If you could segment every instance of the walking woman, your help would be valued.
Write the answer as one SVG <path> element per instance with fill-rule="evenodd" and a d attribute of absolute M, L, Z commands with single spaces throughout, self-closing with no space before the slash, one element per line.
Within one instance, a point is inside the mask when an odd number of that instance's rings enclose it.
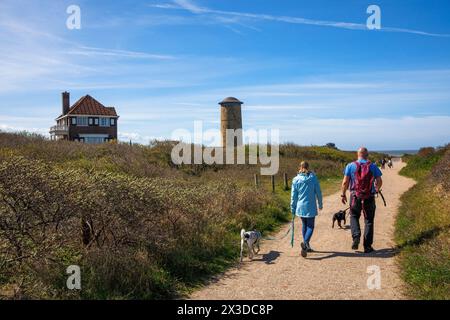
<path fill-rule="evenodd" d="M 318 214 L 317 203 L 320 211 L 323 207 L 321 188 L 317 177 L 313 172 L 309 171 L 309 162 L 303 161 L 300 165 L 298 175 L 293 179 L 291 197 L 291 213 L 301 218 L 302 222 L 302 229 L 303 241 L 301 244 L 301 253 L 302 257 L 306 257 L 308 252 L 312 252 L 313 250 L 310 245 L 310 241 L 313 234 L 315 222 L 315 218 Z"/>

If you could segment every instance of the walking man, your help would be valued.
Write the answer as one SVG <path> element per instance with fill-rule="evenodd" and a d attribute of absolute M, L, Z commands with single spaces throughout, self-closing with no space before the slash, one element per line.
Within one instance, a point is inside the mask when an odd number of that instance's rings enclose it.
<path fill-rule="evenodd" d="M 360 218 L 362 212 L 364 216 L 364 221 L 365 225 L 364 230 L 363 244 L 365 253 L 369 253 L 374 251 L 373 247 L 374 221 L 376 207 L 375 200 L 375 194 L 381 189 L 382 183 L 382 172 L 375 164 L 368 160 L 369 153 L 366 147 L 360 147 L 357 153 L 358 160 L 347 165 L 345 169 L 342 185 L 342 190 L 341 199 L 343 204 L 347 204 L 347 190 L 350 190 L 350 220 L 352 237 L 353 239 L 352 250 L 357 250 L 359 246 L 361 237 Z"/>

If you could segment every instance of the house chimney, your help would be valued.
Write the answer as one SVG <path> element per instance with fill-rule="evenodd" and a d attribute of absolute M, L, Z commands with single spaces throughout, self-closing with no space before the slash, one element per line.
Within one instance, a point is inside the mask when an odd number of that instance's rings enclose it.
<path fill-rule="evenodd" d="M 70 106 L 70 93 L 66 91 L 62 93 L 62 109 L 63 115 L 67 114 L 69 112 Z"/>

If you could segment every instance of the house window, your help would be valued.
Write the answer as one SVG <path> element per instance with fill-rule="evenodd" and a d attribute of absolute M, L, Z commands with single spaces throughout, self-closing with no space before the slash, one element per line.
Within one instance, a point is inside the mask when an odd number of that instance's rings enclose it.
<path fill-rule="evenodd" d="M 80 126 L 88 126 L 88 117 L 77 117 L 77 125 Z"/>
<path fill-rule="evenodd" d="M 94 118 L 94 125 L 97 126 L 99 125 L 99 118 Z"/>
<path fill-rule="evenodd" d="M 99 137 L 86 137 L 85 140 L 86 143 L 91 144 L 100 144 L 104 142 L 105 142 L 105 138 Z"/>
<path fill-rule="evenodd" d="M 106 140 L 109 136 L 106 134 L 81 134 L 79 138 L 84 140 L 85 143 L 90 144 L 100 144 L 105 142 L 105 138 Z"/>
<path fill-rule="evenodd" d="M 89 118 L 89 126 L 93 126 L 94 124 L 94 119 L 93 118 Z"/>
<path fill-rule="evenodd" d="M 116 124 L 116 119 L 114 118 L 110 118 L 110 124 L 111 126 L 115 126 Z"/>
<path fill-rule="evenodd" d="M 72 117 L 71 120 L 71 125 L 76 126 L 77 124 L 77 118 L 76 117 Z"/>
<path fill-rule="evenodd" d="M 110 125 L 110 123 L 109 118 L 100 118 L 100 126 L 103 127 L 109 127 Z"/>

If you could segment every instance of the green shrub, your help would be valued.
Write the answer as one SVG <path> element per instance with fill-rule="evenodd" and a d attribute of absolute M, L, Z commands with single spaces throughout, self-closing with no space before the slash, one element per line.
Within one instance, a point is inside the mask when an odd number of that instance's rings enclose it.
<path fill-rule="evenodd" d="M 257 190 L 240 188 L 228 181 L 207 185 L 178 180 L 168 180 L 157 178 L 139 178 L 106 172 L 88 172 L 78 169 L 64 170 L 52 167 L 41 162 L 14 156 L 0 162 L 0 242 L 2 246 L 2 277 L 17 280 L 21 276 L 27 277 L 28 281 L 21 281 L 21 296 L 26 297 L 49 297 L 61 295 L 64 265 L 79 264 L 89 272 L 83 283 L 82 297 L 99 298 L 156 298 L 167 297 L 183 284 L 193 282 L 198 278 L 214 272 L 233 261 L 237 254 L 230 249 L 236 245 L 237 228 L 230 233 L 229 227 L 243 227 L 243 221 L 263 226 L 271 216 L 257 214 L 271 199 Z M 37 291 L 33 289 L 36 283 L 45 290 Z M 129 284 L 140 278 L 144 283 L 136 282 L 137 287 Z M 137 257 L 146 257 L 141 259 L 142 267 L 136 262 Z M 106 280 L 104 286 L 98 286 L 100 280 Z M 218 264 L 218 259 L 224 259 L 222 265 Z"/>
<path fill-rule="evenodd" d="M 407 166 L 403 168 L 400 172 L 400 174 L 413 178 L 417 180 L 425 177 L 437 163 L 444 154 L 446 149 L 442 149 L 436 150 L 433 148 L 422 148 L 417 155 L 409 156 L 407 159 Z"/>
<path fill-rule="evenodd" d="M 450 196 L 450 190 L 448 182 L 450 178 L 450 151 L 448 147 L 435 151 L 428 148 L 409 158 L 407 166 L 401 170 L 403 174 L 418 178 L 418 183 L 402 196 L 399 212 L 396 223 L 396 241 L 402 250 L 400 256 L 403 277 L 408 286 L 408 294 L 412 297 L 420 299 L 450 299 L 450 210 L 448 203 Z"/>

